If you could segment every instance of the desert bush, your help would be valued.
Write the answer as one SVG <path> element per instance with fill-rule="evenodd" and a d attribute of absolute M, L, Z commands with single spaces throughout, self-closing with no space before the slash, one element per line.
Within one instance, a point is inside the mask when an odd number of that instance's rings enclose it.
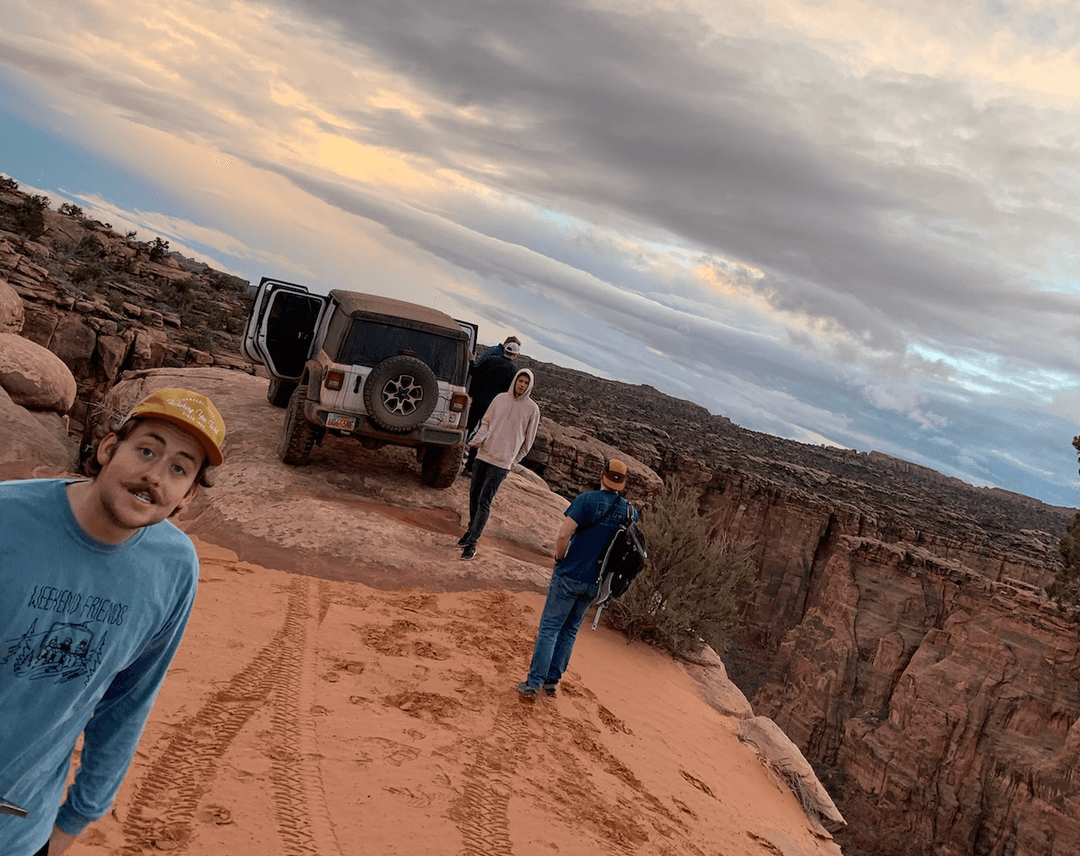
<path fill-rule="evenodd" d="M 755 574 L 751 546 L 737 544 L 723 533 L 715 532 L 699 511 L 690 490 L 676 482 L 668 482 L 650 510 L 642 516 L 642 527 L 647 537 L 649 556 L 647 565 L 626 594 L 609 608 L 612 622 L 631 639 L 641 639 L 678 655 L 697 653 L 707 644 L 719 653 L 723 651 L 737 622 L 740 606 L 751 590 Z"/>
<path fill-rule="evenodd" d="M 157 262 L 163 261 L 169 255 L 169 242 L 156 236 L 149 244 L 149 260 Z"/>
<path fill-rule="evenodd" d="M 117 255 L 109 258 L 109 265 L 115 271 L 129 274 L 134 273 L 136 267 L 136 263 L 134 258 Z"/>
<path fill-rule="evenodd" d="M 1080 618 L 1080 512 L 1067 527 L 1059 542 L 1059 553 L 1062 564 L 1053 580 L 1046 588 L 1046 592 L 1058 605 L 1062 611 L 1070 613 L 1074 619 Z"/>
<path fill-rule="evenodd" d="M 229 291 L 241 293 L 248 287 L 249 283 L 241 278 L 218 271 L 212 269 L 207 276 L 208 282 L 212 289 L 216 291 Z"/>
<path fill-rule="evenodd" d="M 219 306 L 215 306 L 207 312 L 206 325 L 209 329 L 227 332 L 233 334 L 238 334 L 243 330 L 245 323 L 245 317 Z"/>
<path fill-rule="evenodd" d="M 94 286 L 103 282 L 107 276 L 107 269 L 98 262 L 93 262 L 85 263 L 74 269 L 71 274 L 71 278 L 72 282 L 91 288 L 93 291 Z"/>
<path fill-rule="evenodd" d="M 88 233 L 83 236 L 75 247 L 74 253 L 75 257 L 84 259 L 95 257 L 102 257 L 106 254 L 103 244 L 96 235 Z"/>
<path fill-rule="evenodd" d="M 0 175 L 0 189 L 13 191 L 18 190 L 19 185 L 15 180 L 7 176 Z"/>
<path fill-rule="evenodd" d="M 159 300 L 167 306 L 171 308 L 182 312 L 190 310 L 196 304 L 198 283 L 193 276 L 187 279 L 178 281 L 173 281 L 163 278 L 159 285 Z"/>
<path fill-rule="evenodd" d="M 48 197 L 36 195 L 24 199 L 15 211 L 14 222 L 17 230 L 35 241 L 39 239 L 45 231 L 44 210 L 49 207 L 50 201 Z"/>
<path fill-rule="evenodd" d="M 116 291 L 112 291 L 106 296 L 106 301 L 110 309 L 115 312 L 122 314 L 125 300 L 123 294 Z"/>
<path fill-rule="evenodd" d="M 1060 538 L 1058 547 L 1061 565 L 1053 580 L 1045 589 L 1050 598 L 1054 600 L 1062 612 L 1067 612 L 1075 620 L 1080 620 L 1080 513 L 1077 513 L 1071 523 L 1067 525 L 1064 535 Z M 1080 435 L 1072 439 L 1072 446 L 1080 453 Z"/>
<path fill-rule="evenodd" d="M 80 220 L 86 218 L 82 208 L 72 203 L 64 202 L 59 207 L 59 213 L 67 215 Z"/>
<path fill-rule="evenodd" d="M 206 331 L 202 329 L 187 330 L 183 336 L 185 342 L 192 347 L 198 350 L 208 352 L 213 350 L 213 341 Z"/>

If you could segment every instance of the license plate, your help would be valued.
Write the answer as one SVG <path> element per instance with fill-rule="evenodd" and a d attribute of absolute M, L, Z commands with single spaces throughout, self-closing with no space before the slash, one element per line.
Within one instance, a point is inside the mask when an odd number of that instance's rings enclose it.
<path fill-rule="evenodd" d="M 334 413 L 328 413 L 326 420 L 327 427 L 332 428 L 348 430 L 354 430 L 356 422 L 355 417 Z"/>

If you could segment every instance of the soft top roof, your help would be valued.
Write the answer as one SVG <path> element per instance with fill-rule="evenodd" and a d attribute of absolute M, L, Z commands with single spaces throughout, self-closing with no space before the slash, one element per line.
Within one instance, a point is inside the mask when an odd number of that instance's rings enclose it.
<path fill-rule="evenodd" d="M 445 332 L 455 338 L 468 338 L 467 334 L 453 318 L 442 311 L 401 300 L 376 295 L 343 290 L 331 290 L 329 294 L 351 317 L 400 323 L 403 318 L 407 323 L 402 326 L 440 328 L 439 332 Z"/>

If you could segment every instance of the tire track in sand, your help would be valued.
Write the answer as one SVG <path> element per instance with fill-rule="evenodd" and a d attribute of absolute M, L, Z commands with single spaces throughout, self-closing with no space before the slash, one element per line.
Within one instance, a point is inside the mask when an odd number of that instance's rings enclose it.
<path fill-rule="evenodd" d="M 309 577 L 292 584 L 296 597 L 291 596 L 284 629 L 286 642 L 281 651 L 281 659 L 271 695 L 273 731 L 277 749 L 272 756 L 271 779 L 278 829 L 287 848 L 283 856 L 328 856 L 341 853 L 326 806 L 325 792 L 318 763 L 317 740 L 314 718 L 310 713 L 314 703 L 318 664 L 318 626 L 324 611 L 322 601 L 330 596 L 327 586 Z"/>
<path fill-rule="evenodd" d="M 528 740 L 528 731 L 521 703 L 516 699 L 516 690 L 513 697 L 501 701 L 489 735 L 491 739 L 481 746 L 473 765 L 465 772 L 465 784 L 456 814 L 458 828 L 463 838 L 463 853 L 467 856 L 512 856 L 513 852 L 509 829 L 508 806 L 517 765 Z"/>
<path fill-rule="evenodd" d="M 270 703 L 275 743 L 290 749 L 272 760 L 272 786 L 277 824 L 285 846 L 280 856 L 309 856 L 313 854 L 340 854 L 326 811 L 316 759 L 314 725 L 304 729 L 297 725 L 299 707 L 310 694 L 315 675 L 317 624 L 320 613 L 319 590 L 315 580 L 298 576 L 290 587 L 285 621 L 267 645 L 196 712 L 179 723 L 142 778 L 135 793 L 123 828 L 124 844 L 117 856 L 141 856 L 148 844 L 159 849 L 183 849 L 195 834 L 196 810 L 213 782 L 219 762 L 235 738 L 255 713 Z"/>

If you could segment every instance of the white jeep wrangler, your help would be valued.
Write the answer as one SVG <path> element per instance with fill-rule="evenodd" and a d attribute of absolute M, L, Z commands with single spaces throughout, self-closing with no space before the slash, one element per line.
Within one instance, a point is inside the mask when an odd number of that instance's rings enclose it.
<path fill-rule="evenodd" d="M 365 448 L 376 449 L 388 444 L 416 447 L 424 483 L 437 488 L 448 488 L 457 477 L 462 461 L 469 398 L 466 387 L 478 330 L 475 323 L 456 321 L 443 312 L 400 300 L 338 289 L 325 296 L 312 294 L 303 286 L 264 277 L 257 289 L 244 331 L 242 349 L 248 360 L 265 365 L 271 377 L 267 399 L 275 406 L 288 408 L 278 452 L 282 461 L 293 466 L 307 464 L 314 444 L 321 444 L 326 436 L 357 438 Z"/>

